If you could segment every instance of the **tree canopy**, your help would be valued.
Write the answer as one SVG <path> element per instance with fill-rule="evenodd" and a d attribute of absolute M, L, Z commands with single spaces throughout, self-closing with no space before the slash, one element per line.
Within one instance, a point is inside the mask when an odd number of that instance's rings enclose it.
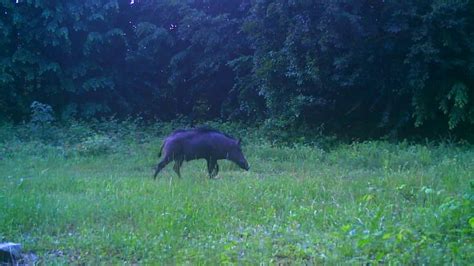
<path fill-rule="evenodd" d="M 81 0 L 59 1 L 21 0 L 17 1 L 1 0 L 0 8 L 0 119 L 18 121 L 28 118 L 31 104 L 36 101 L 50 105 L 60 119 L 139 115 L 145 118 L 168 120 L 184 116 L 196 121 L 216 119 L 262 122 L 271 127 L 291 128 L 324 126 L 332 132 L 363 137 L 420 133 L 433 135 L 450 132 L 462 135 L 474 128 L 474 1 L 464 0 L 397 1 L 255 0 L 135 0 Z"/>

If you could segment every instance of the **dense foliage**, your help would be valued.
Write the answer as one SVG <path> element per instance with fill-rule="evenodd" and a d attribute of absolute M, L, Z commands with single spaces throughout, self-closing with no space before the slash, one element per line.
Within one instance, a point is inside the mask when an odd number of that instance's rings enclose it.
<path fill-rule="evenodd" d="M 36 102 L 50 105 L 60 119 L 139 115 L 145 118 L 172 119 L 183 116 L 197 122 L 214 119 L 230 120 L 261 121 L 271 128 L 315 128 L 322 126 L 333 132 L 363 137 L 420 133 L 434 135 L 448 132 L 467 133 L 474 123 L 474 1 L 463 0 L 443 1 L 393 1 L 255 0 L 189 0 L 185 1 L 163 0 L 109 0 L 63 1 L 1 0 L 0 5 L 0 119 L 19 121 L 29 118 L 31 103 Z"/>

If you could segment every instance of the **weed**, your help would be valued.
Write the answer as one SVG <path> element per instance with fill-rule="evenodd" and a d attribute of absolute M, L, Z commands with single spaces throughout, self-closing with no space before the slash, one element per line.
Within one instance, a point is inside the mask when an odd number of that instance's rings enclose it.
<path fill-rule="evenodd" d="M 7 137 L 0 145 L 0 240 L 21 242 L 27 251 L 34 251 L 45 264 L 112 264 L 135 263 L 205 264 L 214 263 L 249 264 L 261 263 L 332 264 L 350 263 L 361 264 L 468 264 L 474 261 L 473 224 L 474 191 L 472 186 L 474 169 L 474 152 L 471 146 L 397 143 L 378 141 L 338 145 L 325 150 L 304 143 L 279 147 L 261 137 L 257 130 L 246 132 L 240 126 L 212 124 L 244 139 L 244 151 L 252 167 L 250 172 L 243 172 L 229 162 L 222 162 L 220 176 L 214 180 L 208 179 L 204 161 L 187 162 L 182 169 L 183 179 L 176 178 L 171 167 L 166 168 L 156 182 L 151 179 L 162 137 L 178 126 L 164 123 L 134 126 L 138 122 L 111 121 L 88 124 L 76 121 L 70 126 L 59 131 L 60 140 L 52 143 L 42 138 L 23 138 L 21 126 L 1 126 L 0 135 Z"/>

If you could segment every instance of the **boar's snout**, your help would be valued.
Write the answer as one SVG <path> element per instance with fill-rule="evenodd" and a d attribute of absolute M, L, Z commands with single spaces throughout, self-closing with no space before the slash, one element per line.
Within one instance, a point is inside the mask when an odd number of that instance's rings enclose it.
<path fill-rule="evenodd" d="M 239 165 L 241 168 L 247 171 L 249 171 L 250 167 L 247 161 L 243 160 L 245 161 L 240 162 Z"/>
<path fill-rule="evenodd" d="M 239 166 L 241 168 L 247 171 L 248 171 L 250 167 L 248 163 L 244 157 L 242 157 L 236 160 L 233 160 L 233 162 Z"/>

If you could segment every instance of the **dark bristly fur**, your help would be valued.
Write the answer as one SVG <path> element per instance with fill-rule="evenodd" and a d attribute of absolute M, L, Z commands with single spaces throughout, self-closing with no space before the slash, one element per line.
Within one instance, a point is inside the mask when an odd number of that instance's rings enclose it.
<path fill-rule="evenodd" d="M 220 131 L 216 129 L 204 126 L 200 127 L 198 127 L 190 129 L 179 129 L 175 130 L 170 134 L 172 135 L 176 133 L 184 132 L 189 131 L 193 131 L 206 133 L 207 132 L 212 132 L 222 134 L 227 137 L 232 139 L 237 140 L 236 138 L 226 133 Z"/>
<path fill-rule="evenodd" d="M 219 168 L 216 160 L 226 159 L 235 163 L 245 170 L 249 170 L 249 166 L 241 150 L 240 141 L 229 135 L 218 130 L 206 127 L 200 127 L 186 130 L 179 129 L 172 132 L 165 140 L 160 150 L 160 157 L 163 152 L 164 156 L 157 166 L 154 176 L 155 180 L 158 173 L 169 163 L 173 161 L 175 162 L 173 169 L 180 177 L 180 168 L 183 162 L 198 159 L 205 159 L 207 163 L 209 175 L 211 178 L 217 175 Z"/>

